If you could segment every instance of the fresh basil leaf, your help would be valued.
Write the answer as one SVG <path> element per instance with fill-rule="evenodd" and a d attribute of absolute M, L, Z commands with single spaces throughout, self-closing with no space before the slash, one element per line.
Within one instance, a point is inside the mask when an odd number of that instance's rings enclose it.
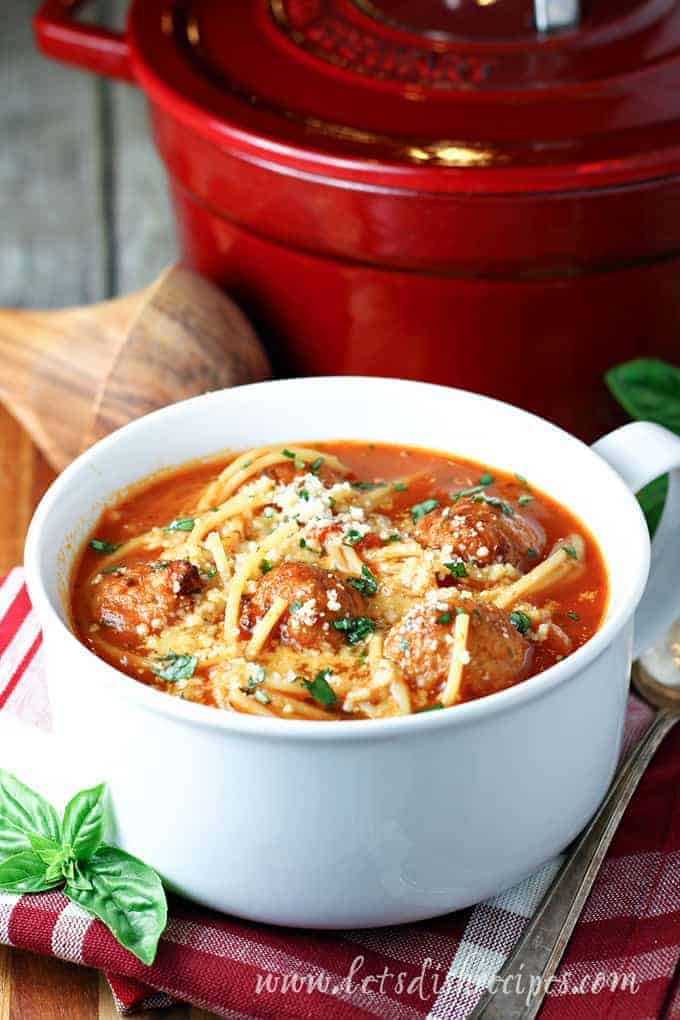
<path fill-rule="evenodd" d="M 195 521 L 193 518 L 178 518 L 171 521 L 164 529 L 167 532 L 179 531 L 186 532 L 192 531 L 194 527 Z"/>
<path fill-rule="evenodd" d="M 654 534 L 662 516 L 668 491 L 668 476 L 666 475 L 652 481 L 639 492 L 637 497 L 646 519 L 650 533 Z"/>
<path fill-rule="evenodd" d="M 32 850 L 21 850 L 5 858 L 0 864 L 0 891 L 20 894 L 42 892 L 54 887 L 62 881 L 60 874 L 55 879 L 47 879 L 47 866 Z"/>
<path fill-rule="evenodd" d="M 348 583 L 358 591 L 368 597 L 375 595 L 378 589 L 378 583 L 371 571 L 366 565 L 362 565 L 360 577 L 348 577 Z"/>
<path fill-rule="evenodd" d="M 101 539 L 93 538 L 89 543 L 90 548 L 99 553 L 110 554 L 115 552 L 121 547 L 120 543 L 113 544 Z"/>
<path fill-rule="evenodd" d="M 362 532 L 355 528 L 350 528 L 345 534 L 343 540 L 343 544 L 353 546 L 362 540 L 363 536 Z"/>
<path fill-rule="evenodd" d="M 443 563 L 444 567 L 449 570 L 452 576 L 460 578 L 468 577 L 468 572 L 462 560 L 457 561 L 447 562 Z"/>
<path fill-rule="evenodd" d="M 167 664 L 163 666 L 157 665 L 152 665 L 152 672 L 167 682 L 176 682 L 180 680 L 190 679 L 194 674 L 198 661 L 197 657 L 192 655 L 180 654 L 171 651 L 166 655 L 161 657 L 161 660 Z"/>
<path fill-rule="evenodd" d="M 375 622 L 369 618 L 364 616 L 352 617 L 348 616 L 331 621 L 331 625 L 334 629 L 343 633 L 348 644 L 355 645 L 367 639 L 375 630 Z"/>
<path fill-rule="evenodd" d="M 29 834 L 27 837 L 31 850 L 35 853 L 46 866 L 53 864 L 55 860 L 61 859 L 63 852 L 61 844 L 49 838 L 33 834 Z"/>
<path fill-rule="evenodd" d="M 641 358 L 619 365 L 606 373 L 605 382 L 615 398 L 633 418 L 653 421 L 680 434 L 680 367 L 658 359 L 649 359 Z"/>
<path fill-rule="evenodd" d="M 67 882 L 65 889 L 66 895 L 102 921 L 109 929 L 120 944 L 126 948 L 145 964 L 150 966 L 155 958 L 159 939 L 167 922 L 167 903 L 161 880 L 155 872 L 136 858 L 117 848 L 102 845 L 88 860 L 80 863 L 72 881 Z M 83 887 L 87 881 L 92 888 Z"/>
<path fill-rule="evenodd" d="M 104 818 L 103 800 L 105 787 L 101 784 L 95 787 L 78 792 L 69 802 L 64 811 L 62 826 L 62 840 L 64 845 L 70 847 L 75 858 L 81 860 L 89 858 L 101 843 L 103 838 Z"/>
<path fill-rule="evenodd" d="M 429 499 L 415 505 L 411 509 L 411 516 L 414 524 L 416 524 L 425 516 L 439 507 L 439 501 L 436 499 Z"/>
<path fill-rule="evenodd" d="M 531 629 L 531 620 L 527 614 L 519 610 L 511 612 L 509 618 L 511 623 L 513 624 L 520 634 L 524 635 Z"/>
<path fill-rule="evenodd" d="M 60 827 L 57 812 L 44 798 L 4 770 L 0 769 L 0 859 L 21 850 L 30 850 L 29 836 L 43 837 L 60 845 L 61 840 Z"/>
<path fill-rule="evenodd" d="M 73 868 L 72 875 L 69 880 L 71 886 L 79 891 L 88 892 L 94 888 L 92 881 L 83 874 L 81 864 L 76 861 Z"/>
<path fill-rule="evenodd" d="M 658 359 L 635 359 L 611 369 L 605 376 L 605 381 L 610 391 L 615 398 L 633 418 L 653 421 L 680 434 L 680 367 Z M 638 499 L 648 524 L 649 532 L 653 535 L 662 516 L 668 489 L 668 476 L 662 476 L 649 484 L 638 493 Z"/>
<path fill-rule="evenodd" d="M 328 683 L 326 677 L 331 673 L 331 669 L 322 669 L 317 673 L 312 681 L 305 680 L 304 678 L 302 682 L 307 691 L 324 707 L 332 707 L 338 702 L 337 695 Z"/>
<path fill-rule="evenodd" d="M 44 875 L 44 881 L 52 886 L 54 884 L 59 884 L 64 881 L 63 870 L 64 859 L 62 855 L 60 855 L 50 864 L 46 868 Z"/>
<path fill-rule="evenodd" d="M 473 502 L 486 504 L 500 510 L 504 515 L 510 517 L 514 516 L 514 511 L 508 502 L 497 497 L 491 496 L 484 493 L 479 493 L 473 496 Z"/>

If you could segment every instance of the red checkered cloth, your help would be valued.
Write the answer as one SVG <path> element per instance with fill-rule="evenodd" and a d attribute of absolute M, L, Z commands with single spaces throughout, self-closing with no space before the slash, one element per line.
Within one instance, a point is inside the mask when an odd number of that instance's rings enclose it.
<path fill-rule="evenodd" d="M 323 933 L 273 928 L 219 915 L 176 899 L 170 902 L 170 920 L 153 967 L 147 968 L 117 944 L 106 928 L 58 892 L 31 896 L 0 894 L 0 942 L 104 970 L 121 1013 L 183 1000 L 226 1017 L 354 1020 L 369 1016 L 400 1020 L 465 1018 L 512 949 L 559 865 L 558 859 L 518 886 L 474 908 L 418 924 L 375 930 Z M 675 976 L 680 956 L 680 726 L 656 756 L 624 818 L 541 1014 L 547 1020 L 680 1018 L 680 984 Z M 30 724 L 49 729 L 49 708 L 45 691 L 39 627 L 29 603 L 21 571 L 15 569 L 0 585 L 0 710 L 13 713 Z M 650 719 L 650 712 L 640 701 L 630 698 L 626 741 L 636 740 Z"/>

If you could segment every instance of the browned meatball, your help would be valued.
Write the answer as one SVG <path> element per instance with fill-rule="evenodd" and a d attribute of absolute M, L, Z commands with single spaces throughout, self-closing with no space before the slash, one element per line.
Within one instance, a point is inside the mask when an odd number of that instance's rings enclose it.
<path fill-rule="evenodd" d="M 313 564 L 297 562 L 284 562 L 263 576 L 252 599 L 245 606 L 241 623 L 247 629 L 251 629 L 270 607 L 276 598 L 284 598 L 289 605 L 278 626 L 278 636 L 283 643 L 299 648 L 317 648 L 326 642 L 335 648 L 343 642 L 343 634 L 331 626 L 332 621 L 345 617 L 363 616 L 365 609 L 364 598 L 358 591 L 336 574 Z"/>
<path fill-rule="evenodd" d="M 189 611 L 192 605 L 191 595 L 201 591 L 202 584 L 197 567 L 185 560 L 175 560 L 159 564 L 140 563 L 122 567 L 114 572 L 103 575 L 93 589 L 92 602 L 93 616 L 98 622 L 119 632 L 138 637 L 143 636 L 138 629 L 159 630 L 171 623 L 181 611 Z"/>
<path fill-rule="evenodd" d="M 470 661 L 463 669 L 462 687 L 464 697 L 479 697 L 512 685 L 528 675 L 532 654 L 532 646 L 512 624 L 507 613 L 493 606 L 466 598 L 458 604 L 470 617 L 467 645 Z M 453 629 L 456 613 L 454 605 L 444 610 L 421 602 L 407 613 L 390 631 L 384 643 L 384 654 L 399 665 L 407 678 L 417 686 L 431 691 L 446 682 L 451 659 Z"/>
<path fill-rule="evenodd" d="M 309 463 L 305 463 L 304 468 L 297 468 L 293 460 L 289 459 L 285 462 L 279 463 L 266 468 L 263 473 L 272 478 L 278 484 L 289 485 L 296 477 L 300 478 L 305 474 L 314 473 L 325 487 L 330 487 L 345 480 L 343 476 L 323 462 L 317 470 L 313 472 Z"/>
<path fill-rule="evenodd" d="M 463 499 L 447 508 L 441 507 L 422 517 L 415 526 L 413 533 L 415 540 L 428 547 L 441 548 L 450 545 L 454 554 L 466 561 L 473 560 L 481 567 L 496 563 L 509 563 L 522 570 L 526 570 L 535 563 L 535 553 L 541 553 L 545 544 L 545 535 L 539 524 L 516 511 L 510 516 L 504 513 L 501 508 L 482 502 L 476 502 L 471 499 Z"/>

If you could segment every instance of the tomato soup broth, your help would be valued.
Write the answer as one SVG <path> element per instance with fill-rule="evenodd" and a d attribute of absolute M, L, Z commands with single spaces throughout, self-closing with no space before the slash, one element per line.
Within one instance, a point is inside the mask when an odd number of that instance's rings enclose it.
<path fill-rule="evenodd" d="M 531 479 L 439 452 L 367 442 L 339 441 L 271 446 L 178 468 L 138 483 L 102 515 L 76 566 L 72 588 L 72 615 L 77 635 L 93 652 L 136 679 L 173 695 L 229 711 L 311 720 L 379 718 L 452 707 L 525 681 L 578 649 L 596 632 L 603 618 L 609 593 L 604 562 L 594 539 L 570 511 L 531 485 Z"/>

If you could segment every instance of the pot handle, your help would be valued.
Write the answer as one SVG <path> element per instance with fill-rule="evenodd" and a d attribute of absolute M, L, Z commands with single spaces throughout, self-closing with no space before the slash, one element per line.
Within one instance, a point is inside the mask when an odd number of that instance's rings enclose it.
<path fill-rule="evenodd" d="M 73 19 L 77 9 L 83 4 L 84 0 L 45 0 L 35 15 L 33 24 L 36 41 L 41 52 L 48 56 L 104 76 L 135 82 L 128 41 L 123 34 L 94 26 L 76 23 Z"/>
<path fill-rule="evenodd" d="M 647 422 L 634 422 L 626 425 L 603 437 L 592 445 L 592 449 L 613 467 L 633 492 L 639 491 L 642 487 L 665 473 L 670 472 L 669 490 L 663 514 L 652 543 L 649 580 L 636 614 L 633 656 L 636 658 L 663 637 L 680 613 L 680 588 L 677 581 L 680 576 L 680 438 L 661 426 Z"/>

